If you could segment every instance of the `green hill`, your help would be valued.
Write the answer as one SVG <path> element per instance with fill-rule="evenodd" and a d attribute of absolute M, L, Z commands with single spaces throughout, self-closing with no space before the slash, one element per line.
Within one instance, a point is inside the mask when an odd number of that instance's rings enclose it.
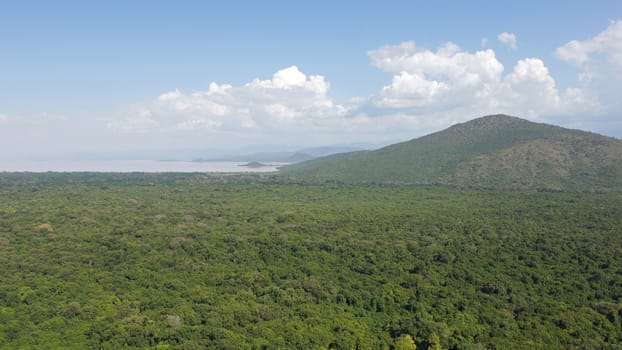
<path fill-rule="evenodd" d="M 431 184 L 442 184 L 466 187 L 567 190 L 601 190 L 622 188 L 622 141 L 617 139 L 578 130 L 573 130 L 551 125 L 532 122 L 518 118 L 504 115 L 490 115 L 452 126 L 445 130 L 402 143 L 391 145 L 375 151 L 354 152 L 326 157 L 281 168 L 283 174 L 307 180 L 324 181 Z"/>

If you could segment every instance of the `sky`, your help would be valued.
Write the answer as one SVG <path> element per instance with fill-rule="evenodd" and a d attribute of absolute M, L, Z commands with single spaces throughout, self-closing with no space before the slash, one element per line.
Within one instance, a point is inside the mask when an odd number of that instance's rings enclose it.
<path fill-rule="evenodd" d="M 155 157 L 172 154 L 208 155 L 212 153 L 332 145 L 379 145 L 411 139 L 484 115 L 501 113 L 622 138 L 622 1 L 608 1 L 415 1 L 183 1 L 138 0 L 72 1 L 0 0 L 0 158 Z"/>

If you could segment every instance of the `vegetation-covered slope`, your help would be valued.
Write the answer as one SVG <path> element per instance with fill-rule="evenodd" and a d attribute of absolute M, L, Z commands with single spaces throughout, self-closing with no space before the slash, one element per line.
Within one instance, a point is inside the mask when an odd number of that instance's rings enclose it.
<path fill-rule="evenodd" d="M 0 349 L 10 349 L 410 349 L 413 338 L 419 349 L 619 349 L 622 343 L 622 201 L 620 194 L 554 193 L 461 190 L 433 187 L 358 185 L 299 185 L 240 179 L 184 175 L 0 174 Z"/>
<path fill-rule="evenodd" d="M 445 130 L 416 139 L 369 152 L 356 152 L 318 159 L 281 168 L 284 174 L 305 179 L 322 181 L 333 180 L 345 182 L 378 182 L 432 184 L 444 184 L 496 188 L 590 189 L 622 188 L 622 141 L 596 134 L 549 125 L 530 122 L 519 118 L 502 115 L 493 115 L 455 125 Z"/>

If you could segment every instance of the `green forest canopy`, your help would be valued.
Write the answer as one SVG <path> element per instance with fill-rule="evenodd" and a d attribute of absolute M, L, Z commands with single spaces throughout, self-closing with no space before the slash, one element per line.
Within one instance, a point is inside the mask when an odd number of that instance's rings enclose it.
<path fill-rule="evenodd" d="M 546 193 L 531 191 L 479 191 L 430 186 L 324 185 L 291 184 L 269 176 L 210 176 L 195 174 L 0 174 L 0 349 L 67 348 L 248 349 L 442 349 L 619 348 L 622 344 L 622 194 Z"/>

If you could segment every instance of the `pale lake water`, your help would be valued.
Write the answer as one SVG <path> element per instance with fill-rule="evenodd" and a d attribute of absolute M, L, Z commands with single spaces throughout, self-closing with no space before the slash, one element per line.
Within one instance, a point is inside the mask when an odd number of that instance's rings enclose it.
<path fill-rule="evenodd" d="M 38 161 L 34 160 L 21 161 L 9 160 L 11 161 L 0 160 L 0 172 L 120 172 L 146 172 L 150 173 L 167 172 L 183 172 L 187 173 L 196 172 L 209 172 L 220 173 L 243 172 L 270 172 L 277 171 L 278 166 L 285 165 L 281 163 L 259 168 L 243 167 L 248 162 L 201 162 L 179 161 L 135 160 L 42 160 Z"/>

